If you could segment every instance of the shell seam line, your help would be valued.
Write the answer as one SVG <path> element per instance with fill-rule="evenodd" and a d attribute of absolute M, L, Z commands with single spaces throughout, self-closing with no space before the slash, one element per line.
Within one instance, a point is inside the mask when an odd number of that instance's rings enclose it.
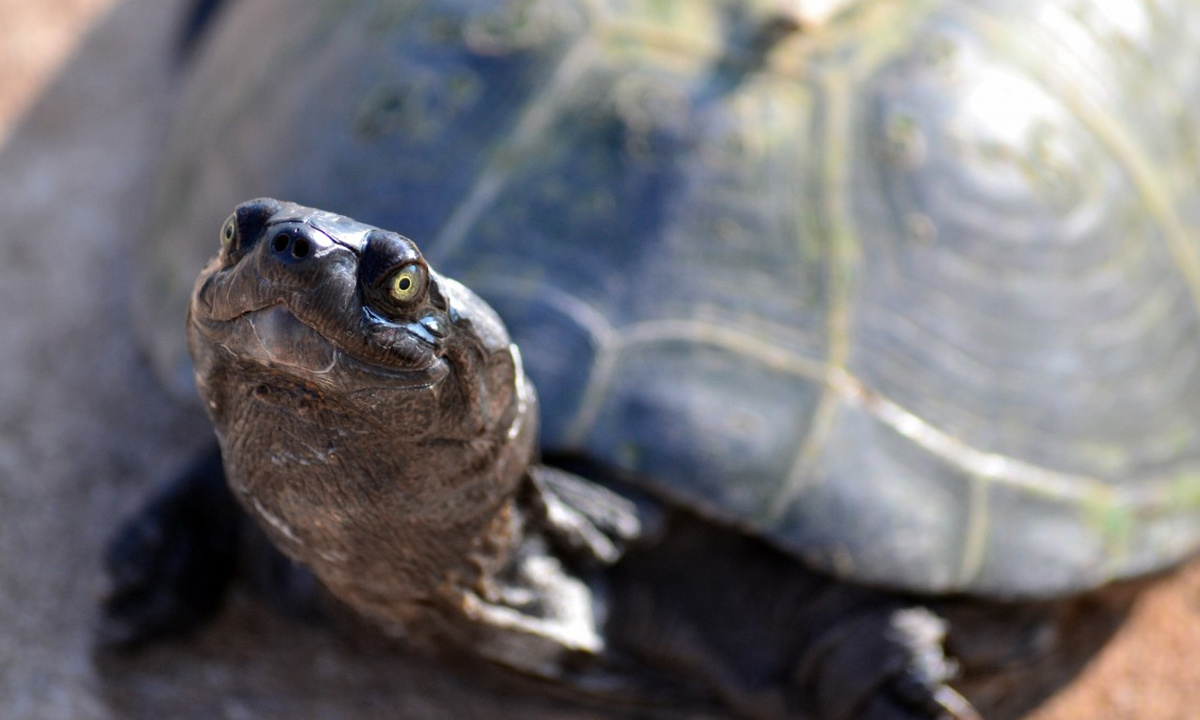
<path fill-rule="evenodd" d="M 881 423 L 966 475 L 1071 502 L 1107 502 L 1144 509 L 1172 506 L 1172 493 L 1181 491 L 1172 483 L 1150 481 L 1151 488 L 1114 488 L 1095 477 L 1052 470 L 1000 454 L 976 449 L 923 419 L 866 385 L 844 367 L 834 366 L 781 347 L 757 335 L 705 321 L 687 320 L 650 320 L 619 329 L 606 324 L 600 337 L 591 328 L 588 334 L 601 357 L 591 375 L 584 399 L 571 426 L 574 441 L 580 440 L 598 416 L 603 397 L 622 352 L 633 347 L 675 342 L 685 342 L 724 349 L 755 361 L 765 367 L 825 385 L 840 406 L 859 407 Z M 562 310 L 566 298 L 587 305 L 564 291 L 554 304 Z M 1200 468 L 1196 468 L 1196 486 L 1200 493 Z"/>
<path fill-rule="evenodd" d="M 855 230 L 852 212 L 848 205 L 852 145 L 849 137 L 854 119 L 849 90 L 858 86 L 855 81 L 873 74 L 886 60 L 896 55 L 917 32 L 935 6 L 930 3 L 918 8 L 884 8 L 858 18 L 860 24 L 893 26 L 894 31 L 885 36 L 889 39 L 861 53 L 853 63 L 837 72 L 827 71 L 821 84 L 827 103 L 823 117 L 824 142 L 815 143 L 822 151 L 819 175 L 826 190 L 819 206 L 823 208 L 830 251 L 828 334 L 828 367 L 847 368 L 850 352 L 852 280 L 861 251 L 861 242 Z M 832 428 L 842 400 L 828 382 L 825 388 L 817 402 L 808 432 L 768 513 L 767 524 L 776 522 L 805 487 Z M 895 13 L 903 13 L 907 16 L 897 24 Z"/>
<path fill-rule="evenodd" d="M 841 393 L 848 403 L 862 408 L 877 420 L 967 475 L 974 475 L 1009 486 L 1021 488 L 1035 494 L 1075 502 L 1094 502 L 1107 500 L 1117 504 L 1142 508 L 1153 508 L 1171 505 L 1171 497 L 1154 489 L 1112 487 L 1096 477 L 1053 470 L 1007 456 L 976 449 L 936 427 L 871 389 L 842 368 L 830 368 L 827 381 Z"/>
<path fill-rule="evenodd" d="M 821 176 L 825 190 L 818 205 L 822 207 L 826 234 L 831 240 L 826 277 L 828 282 L 830 305 L 827 315 L 828 366 L 845 367 L 849 357 L 851 275 L 855 262 L 856 240 L 846 206 L 846 190 L 850 145 L 846 135 L 850 112 L 845 80 L 827 77 L 823 89 L 827 102 L 823 120 L 826 142 L 822 144 Z M 830 432 L 840 405 L 840 399 L 827 382 L 823 388 L 811 416 L 811 422 L 782 486 L 775 496 L 764 520 L 769 525 L 776 524 L 805 486 Z"/>
<path fill-rule="evenodd" d="M 529 148 L 544 140 L 545 130 L 554 117 L 554 110 L 564 88 L 574 85 L 589 65 L 588 61 L 595 53 L 594 42 L 581 40 L 565 54 L 544 88 L 536 95 L 520 115 L 505 141 L 492 152 L 478 178 L 462 202 L 455 207 L 442 229 L 430 244 L 443 257 L 450 257 L 466 238 L 479 215 L 496 200 L 509 178 L 512 159 L 520 155 L 522 150 Z"/>
<path fill-rule="evenodd" d="M 1069 79 L 1044 69 L 1044 65 L 1012 42 L 1005 42 L 993 18 L 982 11 L 960 8 L 968 20 L 996 46 L 1006 48 L 1029 76 L 1053 96 L 1058 97 L 1080 123 L 1091 131 L 1100 143 L 1109 150 L 1124 169 L 1137 192 L 1157 221 L 1169 253 L 1175 261 L 1189 289 L 1194 309 L 1200 314 L 1200 252 L 1189 240 L 1189 234 L 1170 202 L 1172 193 L 1158 180 L 1153 161 L 1140 151 L 1127 132 L 1081 95 Z"/>
<path fill-rule="evenodd" d="M 967 516 L 961 556 L 957 574 L 956 587 L 968 587 L 977 578 L 982 568 L 987 547 L 989 516 L 987 497 L 991 479 L 980 475 L 973 475 L 968 478 L 969 489 Z"/>
<path fill-rule="evenodd" d="M 686 342 L 724 349 L 759 361 L 763 366 L 822 383 L 825 376 L 824 364 L 787 350 L 764 340 L 761 336 L 738 331 L 722 325 L 702 321 L 669 319 L 645 321 L 628 326 L 619 332 L 612 328 L 602 336 L 589 332 L 596 350 L 597 358 L 578 409 L 566 435 L 568 444 L 578 447 L 599 416 L 604 395 L 610 384 L 622 352 L 636 346 L 672 342 Z M 563 296 L 582 302 L 562 291 Z"/>

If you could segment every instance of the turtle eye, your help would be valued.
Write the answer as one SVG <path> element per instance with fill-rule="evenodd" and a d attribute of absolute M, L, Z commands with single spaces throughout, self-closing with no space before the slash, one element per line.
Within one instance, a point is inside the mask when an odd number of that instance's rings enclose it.
<path fill-rule="evenodd" d="M 393 273 L 387 282 L 387 287 L 390 298 L 397 303 L 406 305 L 421 297 L 427 282 L 426 272 L 421 264 L 409 263 Z"/>
<path fill-rule="evenodd" d="M 237 221 L 236 214 L 231 214 L 224 223 L 220 232 L 220 241 L 222 250 L 227 253 L 233 251 L 237 233 Z"/>

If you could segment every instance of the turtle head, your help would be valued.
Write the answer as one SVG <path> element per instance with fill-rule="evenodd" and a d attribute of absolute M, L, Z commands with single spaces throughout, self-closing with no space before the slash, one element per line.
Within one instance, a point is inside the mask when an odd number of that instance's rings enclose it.
<path fill-rule="evenodd" d="M 216 426 L 231 487 L 285 552 L 312 567 L 332 587 L 372 577 L 407 585 L 409 595 L 443 579 L 416 576 L 440 566 L 464 575 L 453 546 L 471 534 L 503 532 L 496 518 L 511 497 L 533 455 L 535 402 L 515 348 L 495 311 L 463 285 L 437 274 L 409 238 L 333 214 L 267 198 L 241 204 L 220 229 L 221 250 L 198 278 L 189 311 L 189 343 L 195 362 L 198 387 Z M 407 593 L 376 587 L 353 590 L 370 602 L 393 603 Z M 453 528 L 455 537 L 440 536 L 436 528 Z"/>
<path fill-rule="evenodd" d="M 359 408 L 384 433 L 412 439 L 428 436 L 471 438 L 506 429 L 520 420 L 528 392 L 517 351 L 496 313 L 468 288 L 433 271 L 411 239 L 337 215 L 267 198 L 241 204 L 220 228 L 221 250 L 199 276 L 191 306 L 190 335 L 202 391 L 209 390 L 205 382 L 222 365 L 253 366 L 250 376 L 266 375 L 266 384 L 249 389 L 264 394 L 291 384 L 306 386 L 322 397 Z M 217 376 L 223 383 L 242 384 L 237 378 Z"/>

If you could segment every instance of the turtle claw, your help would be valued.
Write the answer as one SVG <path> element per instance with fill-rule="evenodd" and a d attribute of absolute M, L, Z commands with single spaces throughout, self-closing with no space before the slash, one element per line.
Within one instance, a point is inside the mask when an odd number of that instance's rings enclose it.
<path fill-rule="evenodd" d="M 886 639 L 908 657 L 904 662 L 906 670 L 891 682 L 891 689 L 905 705 L 918 710 L 918 717 L 951 720 L 983 720 L 975 708 L 959 693 L 945 682 L 958 671 L 955 663 L 944 656 L 943 645 L 947 622 L 925 608 L 909 608 L 891 613 Z"/>
<path fill-rule="evenodd" d="M 893 608 L 875 609 L 845 620 L 824 633 L 800 665 L 797 679 L 809 692 L 816 716 L 833 720 L 868 718 L 872 720 L 981 720 L 980 716 L 967 700 L 946 683 L 957 670 L 954 662 L 945 657 L 942 646 L 946 622 L 925 608 Z"/>
<path fill-rule="evenodd" d="M 966 698 L 949 686 L 941 686 L 934 693 L 934 701 L 948 717 L 954 720 L 983 720 L 982 716 Z"/>
<path fill-rule="evenodd" d="M 882 695 L 872 699 L 854 717 L 869 720 L 982 720 L 982 718 L 970 703 L 958 693 L 949 687 L 943 687 L 934 691 L 933 696 L 925 698 L 927 702 L 923 702 L 920 709 L 910 704 L 897 702 L 893 699 Z"/>
<path fill-rule="evenodd" d="M 650 532 L 648 525 L 653 525 L 656 519 L 648 509 L 599 485 L 585 481 L 573 474 L 549 467 L 541 466 L 532 469 L 530 476 L 537 498 L 532 502 L 552 540 L 578 559 L 603 566 L 615 563 L 631 544 Z"/>
<path fill-rule="evenodd" d="M 959 693 L 948 685 L 939 682 L 931 686 L 911 675 L 905 675 L 891 682 L 890 692 L 881 693 L 867 703 L 868 709 L 860 716 L 874 720 L 960 720 L 983 720 L 977 710 Z"/>

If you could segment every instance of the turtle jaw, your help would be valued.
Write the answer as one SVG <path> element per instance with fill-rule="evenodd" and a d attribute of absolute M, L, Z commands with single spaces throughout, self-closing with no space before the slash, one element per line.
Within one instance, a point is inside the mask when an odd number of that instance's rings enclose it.
<path fill-rule="evenodd" d="M 420 389 L 435 385 L 451 374 L 446 359 L 430 351 L 425 362 L 414 367 L 396 367 L 359 356 L 337 345 L 318 330 L 299 318 L 282 302 L 244 312 L 225 321 L 202 317 L 193 307 L 189 324 L 193 357 L 197 358 L 197 371 L 204 375 L 205 368 L 200 361 L 208 354 L 201 347 L 218 348 L 244 362 L 250 362 L 271 371 L 296 377 L 321 386 L 336 385 L 344 390 L 377 388 Z"/>
<path fill-rule="evenodd" d="M 281 367 L 293 372 L 300 372 L 312 376 L 328 375 L 338 362 L 338 351 L 313 329 L 301 322 L 283 304 L 279 304 L 244 314 L 234 321 L 237 328 L 234 333 L 246 336 L 241 344 L 241 355 L 245 358 L 254 360 L 265 366 Z"/>

